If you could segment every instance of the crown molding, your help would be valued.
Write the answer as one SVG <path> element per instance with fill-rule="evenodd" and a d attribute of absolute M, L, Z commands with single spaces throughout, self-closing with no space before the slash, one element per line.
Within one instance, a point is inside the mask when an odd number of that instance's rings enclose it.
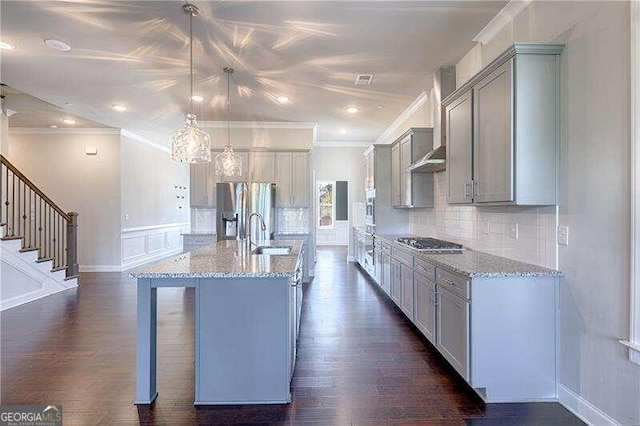
<path fill-rule="evenodd" d="M 17 127 L 11 128 L 10 126 L 9 131 L 10 134 L 90 134 L 94 135 L 98 134 L 117 135 L 120 133 L 119 129 L 109 128 L 47 128 L 49 127 L 41 128 L 25 128 Z"/>
<path fill-rule="evenodd" d="M 404 122 L 422 106 L 428 99 L 428 95 L 424 90 L 389 126 L 388 128 L 379 135 L 375 142 L 379 144 L 384 142 L 392 133 L 398 129 L 400 125 Z"/>
<path fill-rule="evenodd" d="M 372 142 L 364 141 L 316 141 L 314 144 L 315 147 L 367 147 L 373 144 Z"/>
<path fill-rule="evenodd" d="M 273 122 L 251 121 L 231 121 L 229 124 L 231 128 L 241 129 L 244 128 L 277 129 L 310 129 L 315 131 L 318 125 L 317 123 L 313 122 Z M 227 128 L 227 121 L 199 121 L 200 128 Z"/>
<path fill-rule="evenodd" d="M 499 32 L 506 26 L 523 10 L 533 1 L 531 0 L 510 0 L 498 13 L 472 40 L 482 44 L 486 44 L 492 40 L 498 32 Z"/>
<path fill-rule="evenodd" d="M 171 150 L 170 148 L 154 142 L 136 133 L 126 129 L 120 129 L 120 135 L 127 138 L 148 146 L 159 151 L 164 152 L 170 154 Z"/>

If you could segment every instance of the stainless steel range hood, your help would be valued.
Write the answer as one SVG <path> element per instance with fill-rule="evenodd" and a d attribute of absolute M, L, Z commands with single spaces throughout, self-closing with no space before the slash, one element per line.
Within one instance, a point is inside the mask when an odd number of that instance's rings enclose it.
<path fill-rule="evenodd" d="M 455 90 L 456 81 L 455 66 L 445 66 L 438 69 L 434 75 L 434 85 L 431 98 L 432 100 L 434 132 L 433 145 L 433 149 L 420 159 L 405 169 L 406 173 L 410 171 L 416 172 L 431 173 L 441 171 L 446 169 L 446 136 L 444 131 L 445 125 L 445 115 L 440 102 Z"/>
<path fill-rule="evenodd" d="M 406 172 L 412 171 L 417 172 L 438 172 L 446 169 L 446 146 L 441 145 L 427 153 L 426 155 L 406 168 Z"/>

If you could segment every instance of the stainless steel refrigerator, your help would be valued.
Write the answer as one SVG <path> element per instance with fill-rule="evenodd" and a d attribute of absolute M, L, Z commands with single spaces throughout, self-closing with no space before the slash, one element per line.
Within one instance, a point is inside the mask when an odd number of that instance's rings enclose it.
<path fill-rule="evenodd" d="M 229 182 L 217 184 L 217 206 L 216 219 L 217 241 L 234 239 L 245 240 L 250 234 L 252 241 L 273 239 L 275 226 L 275 184 L 264 182 Z M 264 222 L 266 229 L 262 229 L 261 217 Z"/>

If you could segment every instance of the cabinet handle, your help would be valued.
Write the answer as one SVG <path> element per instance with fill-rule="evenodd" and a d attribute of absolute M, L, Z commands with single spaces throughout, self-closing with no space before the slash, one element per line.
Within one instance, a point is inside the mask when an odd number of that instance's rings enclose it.
<path fill-rule="evenodd" d="M 470 188 L 471 182 L 466 182 L 465 184 L 464 197 L 467 198 L 471 198 L 470 193 Z"/>
<path fill-rule="evenodd" d="M 446 283 L 452 286 L 455 286 L 455 284 L 451 281 L 447 279 L 441 277 L 441 280 Z"/>

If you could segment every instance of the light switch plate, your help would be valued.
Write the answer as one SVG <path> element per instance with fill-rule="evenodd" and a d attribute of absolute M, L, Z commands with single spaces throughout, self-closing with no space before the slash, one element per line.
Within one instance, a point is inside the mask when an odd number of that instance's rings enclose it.
<path fill-rule="evenodd" d="M 558 228 L 558 244 L 564 246 L 568 246 L 569 244 L 569 227 L 567 226 L 559 225 Z"/>
<path fill-rule="evenodd" d="M 510 227 L 510 237 L 517 240 L 518 239 L 519 227 L 517 222 L 511 222 Z"/>
<path fill-rule="evenodd" d="M 129 214 L 125 214 L 124 216 L 124 220 L 127 221 L 129 221 Z"/>

